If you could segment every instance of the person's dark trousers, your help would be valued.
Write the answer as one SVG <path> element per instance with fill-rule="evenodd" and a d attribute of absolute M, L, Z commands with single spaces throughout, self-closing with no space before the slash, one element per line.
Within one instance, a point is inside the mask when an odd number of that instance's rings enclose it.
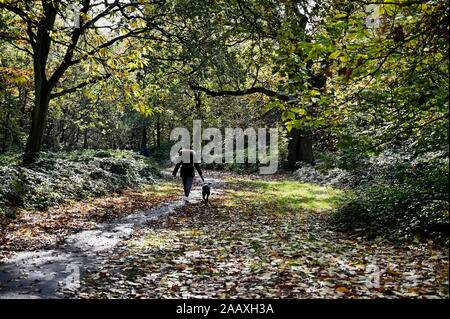
<path fill-rule="evenodd" d="M 189 196 L 191 188 L 193 183 L 194 177 L 184 177 L 182 178 L 183 184 L 185 195 L 187 197 Z"/>

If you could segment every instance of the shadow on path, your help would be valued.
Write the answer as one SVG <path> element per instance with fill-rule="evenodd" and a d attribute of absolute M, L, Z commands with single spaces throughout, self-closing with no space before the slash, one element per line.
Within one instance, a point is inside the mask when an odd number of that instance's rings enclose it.
<path fill-rule="evenodd" d="M 165 215 L 186 204 L 180 194 L 180 199 L 169 203 L 162 204 L 148 210 L 138 211 L 110 223 L 105 223 L 96 229 L 83 231 L 67 237 L 66 242 L 55 249 L 29 252 L 20 252 L 12 256 L 0 265 L 0 298 L 6 299 L 11 298 L 17 299 L 56 298 L 63 298 L 68 297 L 62 292 L 77 288 L 83 275 L 88 274 L 95 263 L 104 258 L 104 252 L 114 247 L 127 238 L 137 229 L 141 228 L 152 219 Z M 197 181 L 192 190 L 190 197 L 192 203 L 201 201 L 201 187 Z M 219 187 L 222 181 L 208 177 L 207 182 Z M 169 172 L 163 171 L 163 177 L 168 177 Z M 213 187 L 212 193 L 217 192 L 217 187 Z"/>

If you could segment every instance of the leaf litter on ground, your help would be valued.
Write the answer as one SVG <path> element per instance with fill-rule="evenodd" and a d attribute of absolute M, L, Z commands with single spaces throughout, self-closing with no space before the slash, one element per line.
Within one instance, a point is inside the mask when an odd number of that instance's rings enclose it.
<path fill-rule="evenodd" d="M 104 253 L 103 263 L 97 265 L 98 270 L 86 276 L 83 284 L 74 296 L 81 298 L 448 298 L 448 250 L 423 243 L 392 243 L 381 240 L 369 240 L 350 236 L 333 230 L 328 221 L 330 213 L 336 204 L 335 197 L 339 195 L 330 192 L 332 198 L 310 199 L 306 201 L 292 202 L 289 195 L 301 196 L 291 182 L 281 178 L 274 180 L 269 177 L 248 176 L 244 179 L 231 175 L 222 175 L 226 180 L 221 194 L 212 198 L 208 206 L 202 202 L 191 203 L 167 215 L 153 220 L 144 228 L 137 230 L 130 239 L 125 240 L 112 250 Z M 311 185 L 307 188 L 309 193 L 324 191 Z M 174 184 L 173 189 L 182 190 Z"/>
<path fill-rule="evenodd" d="M 10 221 L 1 227 L 0 240 L 0 261 L 13 253 L 26 250 L 31 251 L 42 249 L 50 249 L 62 244 L 68 235 L 84 230 L 97 228 L 100 223 L 109 222 L 120 217 L 153 207 L 177 196 L 173 190 L 165 188 L 165 184 L 163 183 L 158 186 L 141 186 L 140 188 L 125 190 L 120 194 L 111 193 L 99 198 L 92 198 L 82 201 L 51 207 L 47 211 L 23 210 L 16 219 Z"/>

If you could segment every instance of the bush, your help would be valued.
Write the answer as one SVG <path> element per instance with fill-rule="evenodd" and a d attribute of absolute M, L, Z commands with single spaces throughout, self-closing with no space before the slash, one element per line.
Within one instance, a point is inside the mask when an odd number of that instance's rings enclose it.
<path fill-rule="evenodd" d="M 445 243 L 448 239 L 448 215 L 449 205 L 448 201 L 440 199 L 434 199 L 421 188 L 400 185 L 402 186 L 370 188 L 364 192 L 359 192 L 333 214 L 331 221 L 339 230 L 363 234 L 368 237 L 382 236 L 392 240 L 402 238 L 430 238 Z"/>
<path fill-rule="evenodd" d="M 152 145 L 148 150 L 150 157 L 154 159 L 154 160 L 159 166 L 164 167 L 169 167 L 173 164 L 170 158 L 170 152 L 171 148 L 173 145 L 173 143 L 169 141 L 170 142 L 165 142 L 161 143 L 160 147 L 155 146 L 157 145 Z"/>
<path fill-rule="evenodd" d="M 448 165 L 438 165 L 424 168 L 419 170 L 413 166 L 414 169 L 399 166 L 392 176 L 392 180 L 384 183 L 378 183 L 371 187 L 359 187 L 343 206 L 334 213 L 331 220 L 338 229 L 351 232 L 361 232 L 370 237 L 384 236 L 391 240 L 400 238 L 409 239 L 429 238 L 444 243 L 448 243 L 449 231 L 449 222 L 448 217 L 449 205 L 448 196 L 449 192 L 448 175 Z"/>
<path fill-rule="evenodd" d="M 98 151 L 100 152 L 96 152 L 94 156 L 100 158 L 107 158 L 112 157 L 112 154 L 110 152 L 106 151 Z"/>
<path fill-rule="evenodd" d="M 259 160 L 259 153 L 256 154 L 256 163 L 248 163 L 248 150 L 246 147 L 243 152 L 244 163 L 236 163 L 237 154 L 237 150 L 233 149 L 233 159 L 232 163 L 224 163 L 224 156 L 219 157 L 218 163 L 202 163 L 202 167 L 206 169 L 218 170 L 225 171 L 232 171 L 238 173 L 245 173 L 250 174 L 259 172 L 260 166 L 266 166 L 269 164 L 262 164 Z M 268 145 L 266 148 L 266 154 L 270 154 L 269 151 L 270 151 Z M 223 154 L 225 154 L 225 149 L 223 149 Z"/>
<path fill-rule="evenodd" d="M 106 151 L 96 152 L 87 150 L 64 153 L 42 153 L 40 161 L 24 167 L 20 166 L 18 161 L 13 160 L 11 164 L 0 166 L 0 207 L 16 207 L 35 208 L 44 210 L 53 205 L 65 202 L 70 199 L 78 200 L 91 196 L 101 196 L 108 192 L 119 192 L 124 189 L 154 182 L 154 178 L 158 173 L 156 165 L 152 159 L 146 158 L 130 151 Z M 4 216 L 7 209 L 2 209 Z"/>
<path fill-rule="evenodd" d="M 126 175 L 129 171 L 130 169 L 130 165 L 128 161 L 127 160 L 115 159 L 107 159 L 109 160 L 104 160 L 100 161 L 100 166 L 101 168 L 114 174 L 122 175 Z"/>
<path fill-rule="evenodd" d="M 342 206 L 332 215 L 331 222 L 339 230 L 371 237 L 384 237 L 391 240 L 400 239 L 432 239 L 441 243 L 448 243 L 449 233 L 449 222 L 448 218 L 449 204 L 449 168 L 448 159 L 437 153 L 429 153 L 413 160 L 413 155 L 402 152 L 388 151 L 376 156 L 368 156 L 362 159 L 353 171 L 348 171 L 338 168 L 331 169 L 327 174 L 322 170 L 303 164 L 294 174 L 297 180 L 348 189 L 347 197 Z"/>
<path fill-rule="evenodd" d="M 330 186 L 345 189 L 354 189 L 358 187 L 369 187 L 375 184 L 383 184 L 387 182 L 394 183 L 402 183 L 404 178 L 408 176 L 414 176 L 413 167 L 417 166 L 421 168 L 441 154 L 436 154 L 427 158 L 423 157 L 413 161 L 413 155 L 407 152 L 398 150 L 389 150 L 377 155 L 367 155 L 365 156 L 353 154 L 322 154 L 317 161 L 317 165 L 313 166 L 301 162 L 297 163 L 298 168 L 293 174 L 295 179 L 301 182 L 310 182 L 319 184 L 325 186 Z"/>

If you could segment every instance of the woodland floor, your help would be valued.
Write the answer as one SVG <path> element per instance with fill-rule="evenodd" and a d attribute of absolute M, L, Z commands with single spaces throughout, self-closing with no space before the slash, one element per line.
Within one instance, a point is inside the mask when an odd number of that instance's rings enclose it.
<path fill-rule="evenodd" d="M 340 191 L 308 184 L 300 184 L 283 175 L 269 177 L 236 175 L 206 172 L 207 179 L 212 183 L 212 194 L 208 205 L 201 201 L 201 185 L 195 183 L 191 203 L 185 204 L 181 198 L 181 183 L 177 180 L 163 179 L 156 186 L 52 208 L 46 212 L 25 213 L 6 227 L 0 241 L 0 298 L 448 298 L 448 249 L 424 243 L 397 243 L 353 237 L 333 230 L 327 220 L 339 201 Z"/>

